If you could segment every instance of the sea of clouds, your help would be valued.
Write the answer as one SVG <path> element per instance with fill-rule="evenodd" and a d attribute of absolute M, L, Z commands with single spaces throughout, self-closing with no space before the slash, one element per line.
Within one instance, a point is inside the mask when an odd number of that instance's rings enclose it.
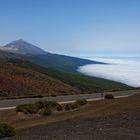
<path fill-rule="evenodd" d="M 78 68 L 78 72 L 91 76 L 95 76 L 98 77 L 112 80 L 127 84 L 127 85 L 135 87 L 140 87 L 140 59 L 121 58 L 89 58 L 89 59 L 106 63 L 108 64 L 92 64 L 81 66 Z"/>

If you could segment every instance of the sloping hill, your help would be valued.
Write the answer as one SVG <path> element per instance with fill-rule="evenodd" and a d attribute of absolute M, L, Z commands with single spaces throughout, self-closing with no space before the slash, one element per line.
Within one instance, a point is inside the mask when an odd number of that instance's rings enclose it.
<path fill-rule="evenodd" d="M 87 93 L 101 92 L 106 91 L 123 90 L 127 90 L 132 88 L 124 84 L 116 82 L 113 81 L 100 78 L 94 77 L 85 76 L 85 75 L 78 73 L 73 73 L 61 71 L 52 69 L 53 68 L 45 68 L 38 65 L 36 65 L 28 61 L 22 60 L 15 59 L 17 60 L 12 60 L 8 61 L 19 67 L 22 67 L 28 69 L 34 69 L 34 70 L 44 74 L 49 75 L 49 76 L 62 81 L 74 87 L 78 88 L 81 92 L 86 94 Z"/>
<path fill-rule="evenodd" d="M 109 80 L 106 80 L 101 78 L 86 76 L 77 72 L 78 67 L 83 65 L 90 64 L 104 64 L 101 62 L 92 61 L 84 59 L 62 55 L 54 54 L 47 52 L 23 40 L 16 40 L 0 48 L 0 58 L 4 59 L 6 58 L 5 62 L 1 61 L 2 66 L 1 67 L 1 85 L 0 89 L 5 91 L 8 95 L 15 96 L 22 96 L 29 95 L 27 96 L 40 95 L 52 95 L 73 94 L 77 94 L 81 92 L 84 93 L 89 93 L 109 91 L 116 90 L 126 90 L 132 88 L 127 85 Z M 61 84 L 58 82 L 62 81 Z M 23 76 L 26 75 L 26 77 Z"/>
<path fill-rule="evenodd" d="M 41 73 L 35 70 L 30 68 L 26 68 L 18 66 L 13 63 L 9 62 L 6 60 L 1 60 L 0 63 L 0 86 L 1 96 L 11 96 L 9 97 L 16 96 L 36 96 L 41 95 L 45 96 L 54 95 L 75 94 L 81 93 L 80 92 L 78 89 L 71 86 L 62 82 L 61 81 L 51 77 L 46 74 Z M 24 61 L 20 61 L 21 65 L 23 63 L 27 63 Z"/>
<path fill-rule="evenodd" d="M 88 64 L 104 64 L 101 62 L 93 61 L 85 59 L 84 59 L 73 57 L 63 55 L 48 53 L 44 55 L 31 55 L 27 57 L 28 60 L 36 64 L 47 68 L 51 68 L 57 70 L 65 72 L 73 73 L 77 73 L 77 70 L 79 66 L 82 66 Z"/>

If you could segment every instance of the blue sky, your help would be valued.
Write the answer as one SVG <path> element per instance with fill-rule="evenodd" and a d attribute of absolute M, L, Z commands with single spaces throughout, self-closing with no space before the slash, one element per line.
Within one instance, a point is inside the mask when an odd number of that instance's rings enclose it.
<path fill-rule="evenodd" d="M 63 54 L 78 56 L 91 56 L 96 54 L 101 55 L 140 55 L 140 0 L 0 0 L 0 44 L 3 45 L 11 41 L 21 38 L 34 44 L 48 51 Z"/>

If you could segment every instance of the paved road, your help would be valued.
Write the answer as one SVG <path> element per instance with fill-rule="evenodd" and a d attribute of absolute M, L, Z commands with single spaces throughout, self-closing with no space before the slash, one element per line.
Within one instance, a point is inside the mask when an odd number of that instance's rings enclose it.
<path fill-rule="evenodd" d="M 36 102 L 40 100 L 55 101 L 61 103 L 66 103 L 73 102 L 80 99 L 87 99 L 89 101 L 96 100 L 100 100 L 104 98 L 102 97 L 106 94 L 110 93 L 114 95 L 116 99 L 117 98 L 129 96 L 136 94 L 139 94 L 140 93 L 140 89 L 138 90 L 134 90 L 124 91 L 112 92 L 102 93 L 104 94 L 100 93 L 89 94 L 75 95 L 69 95 L 63 96 L 51 97 L 37 98 L 33 98 L 17 99 L 12 99 L 4 100 L 0 100 L 0 110 L 9 109 L 15 108 L 18 105 L 30 103 L 32 103 Z"/>

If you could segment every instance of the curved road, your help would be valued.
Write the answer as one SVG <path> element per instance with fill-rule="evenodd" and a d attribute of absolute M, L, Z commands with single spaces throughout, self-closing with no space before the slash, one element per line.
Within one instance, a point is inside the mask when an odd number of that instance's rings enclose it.
<path fill-rule="evenodd" d="M 99 93 L 88 94 L 74 95 L 59 96 L 55 97 L 50 97 L 36 98 L 32 98 L 18 99 L 14 99 L 0 100 L 0 110 L 11 109 L 12 109 L 19 105 L 23 104 L 32 103 L 36 102 L 40 100 L 55 101 L 61 103 L 68 103 L 73 102 L 80 99 L 87 99 L 87 101 L 99 100 L 103 99 L 104 95 L 109 93 L 113 94 L 115 98 L 119 98 L 124 97 L 131 96 L 135 94 L 139 94 L 140 93 L 140 89 L 136 90 L 132 90 L 124 91 L 111 92 Z"/>

